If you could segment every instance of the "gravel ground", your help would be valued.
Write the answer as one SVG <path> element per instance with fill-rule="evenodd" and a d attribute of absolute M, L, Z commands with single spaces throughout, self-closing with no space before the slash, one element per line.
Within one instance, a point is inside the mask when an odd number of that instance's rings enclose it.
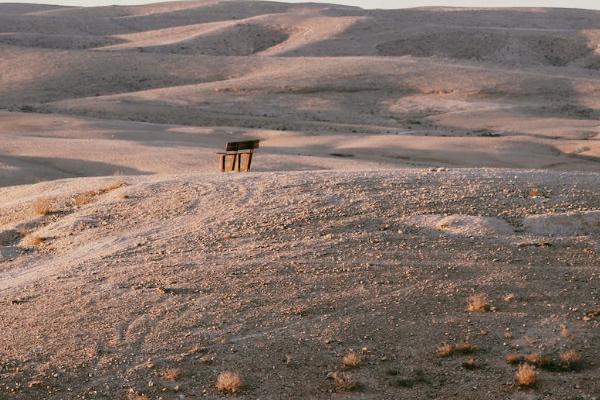
<path fill-rule="evenodd" d="M 0 399 L 72 399 L 159 398 L 168 399 L 221 398 L 213 383 L 220 371 L 238 371 L 244 383 L 238 398 L 329 398 L 592 399 L 598 397 L 599 307 L 600 200 L 598 174 L 471 169 L 433 169 L 384 172 L 304 172 L 73 179 L 0 189 L 0 235 L 4 258 L 0 258 Z M 539 368 L 536 386 L 526 389 L 514 385 L 515 366 L 504 362 L 508 353 L 547 355 L 552 362 Z M 440 343 L 476 345 L 474 353 L 439 357 L 435 352 Z M 560 352 L 573 348 L 584 357 L 578 369 L 572 372 L 558 362 Z M 468 297 L 479 293 L 486 295 L 489 312 L 467 312 Z M 50 198 L 51 212 L 44 216 L 31 216 L 36 197 Z M 343 372 L 358 384 L 349 393 L 337 387 L 332 377 Z M 343 367 L 342 357 L 351 350 L 360 355 L 359 366 Z M 546 223 L 528 224 L 533 215 Z M 476 365 L 462 365 L 472 356 Z M 92 193 L 81 201 L 79 193 Z"/>

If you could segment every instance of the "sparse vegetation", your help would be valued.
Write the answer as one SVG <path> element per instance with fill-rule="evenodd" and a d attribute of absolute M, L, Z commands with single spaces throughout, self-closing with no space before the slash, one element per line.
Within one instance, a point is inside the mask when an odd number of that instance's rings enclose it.
<path fill-rule="evenodd" d="M 96 196 L 96 192 L 90 191 L 82 193 L 81 193 L 74 196 L 72 200 L 73 205 L 80 207 L 84 205 L 88 204 L 92 202 Z"/>
<path fill-rule="evenodd" d="M 342 363 L 344 367 L 349 368 L 353 368 L 358 367 L 361 362 L 361 357 L 358 353 L 354 352 L 348 352 L 342 359 Z"/>
<path fill-rule="evenodd" d="M 53 202 L 51 199 L 47 198 L 40 198 L 36 200 L 35 200 L 32 205 L 32 210 L 35 215 L 38 215 L 45 216 L 49 214 L 53 211 Z"/>
<path fill-rule="evenodd" d="M 189 353 L 192 354 L 196 354 L 200 353 L 204 351 L 204 348 L 198 345 L 194 345 L 190 350 Z"/>
<path fill-rule="evenodd" d="M 38 246 L 45 242 L 46 238 L 41 236 L 38 234 L 33 233 L 26 236 L 25 237 L 22 242 L 25 246 L 29 246 L 33 247 Z"/>
<path fill-rule="evenodd" d="M 352 391 L 357 389 L 359 385 L 358 383 L 350 374 L 342 372 L 335 372 L 331 374 L 331 378 L 332 378 L 337 391 Z"/>
<path fill-rule="evenodd" d="M 130 389 L 127 393 L 126 397 L 127 399 L 128 400 L 149 400 L 149 397 L 143 394 L 139 393 L 132 389 Z"/>
<path fill-rule="evenodd" d="M 479 366 L 475 358 L 473 357 L 469 357 L 464 363 L 463 361 L 463 366 L 465 369 L 472 370 L 478 368 Z"/>
<path fill-rule="evenodd" d="M 471 353 L 477 349 L 477 347 L 471 343 L 467 342 L 463 342 L 458 344 L 455 346 L 455 351 L 459 353 L 466 354 L 467 354 Z"/>
<path fill-rule="evenodd" d="M 462 343 L 454 344 L 444 343 L 439 346 L 436 350 L 437 356 L 442 358 L 451 356 L 456 353 L 463 354 L 470 354 L 478 348 L 471 343 L 467 342 L 460 342 Z"/>
<path fill-rule="evenodd" d="M 582 359 L 582 355 L 578 352 L 574 350 L 568 350 L 560 354 L 560 358 L 562 367 L 567 370 L 575 370 L 581 368 Z"/>
<path fill-rule="evenodd" d="M 477 295 L 470 296 L 468 300 L 468 304 L 467 309 L 470 312 L 488 312 L 491 308 L 489 302 L 488 304 L 487 298 L 485 294 L 475 294 Z"/>
<path fill-rule="evenodd" d="M 516 300 L 516 295 L 513 293 L 507 293 L 503 298 L 504 301 L 507 302 L 512 302 Z"/>
<path fill-rule="evenodd" d="M 100 194 L 103 194 L 120 188 L 126 185 L 125 181 L 121 179 L 117 179 L 112 182 L 106 187 L 100 190 Z"/>
<path fill-rule="evenodd" d="M 442 343 L 436 350 L 436 353 L 438 357 L 447 357 L 451 356 L 454 352 L 455 350 L 455 346 L 451 344 L 446 343 Z"/>
<path fill-rule="evenodd" d="M 160 376 L 163 380 L 167 381 L 172 382 L 179 380 L 182 376 L 183 375 L 181 370 L 176 368 L 168 368 L 161 372 Z"/>
<path fill-rule="evenodd" d="M 526 364 L 520 364 L 517 371 L 515 374 L 515 380 L 518 385 L 522 387 L 531 387 L 536 383 L 537 379 L 537 372 L 534 366 Z"/>
<path fill-rule="evenodd" d="M 207 354 L 199 358 L 199 361 L 203 364 L 208 365 L 213 363 L 215 358 L 214 356 L 210 355 Z"/>
<path fill-rule="evenodd" d="M 550 359 L 546 356 L 539 353 L 534 353 L 527 355 L 525 358 L 525 362 L 531 365 L 533 365 L 541 368 L 549 365 L 550 361 Z"/>
<path fill-rule="evenodd" d="M 514 353 L 511 353 L 507 355 L 505 359 L 507 363 L 512 365 L 521 363 L 522 361 L 523 363 L 524 358 L 522 355 Z"/>
<path fill-rule="evenodd" d="M 234 372 L 226 371 L 219 374 L 216 381 L 215 385 L 218 391 L 225 393 L 229 393 L 233 394 L 238 393 L 241 391 L 243 384 L 242 380 L 239 374 Z"/>
<path fill-rule="evenodd" d="M 88 204 L 94 201 L 96 197 L 102 195 L 120 188 L 126 185 L 122 179 L 118 179 L 112 182 L 107 186 L 98 190 L 93 190 L 80 193 L 75 195 L 72 199 L 72 204 L 77 207 L 80 207 Z M 127 198 L 125 195 L 123 198 Z"/>

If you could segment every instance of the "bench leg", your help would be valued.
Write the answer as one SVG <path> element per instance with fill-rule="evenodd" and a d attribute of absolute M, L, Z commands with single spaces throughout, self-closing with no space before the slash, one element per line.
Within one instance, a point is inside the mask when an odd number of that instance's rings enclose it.
<path fill-rule="evenodd" d="M 251 152 L 247 154 L 248 158 L 246 166 L 246 171 L 249 172 L 251 167 L 252 160 L 253 154 L 252 152 Z"/>
<path fill-rule="evenodd" d="M 226 159 L 226 155 L 224 154 L 222 155 L 220 155 L 220 168 L 221 172 L 225 173 Z"/>
<path fill-rule="evenodd" d="M 236 156 L 238 161 L 237 164 L 237 172 L 241 172 L 241 168 L 242 154 L 240 153 L 239 152 Z"/>
<path fill-rule="evenodd" d="M 229 167 L 229 171 L 232 172 L 234 172 L 236 167 L 237 155 L 238 154 L 228 154 L 228 155 L 231 159 Z"/>

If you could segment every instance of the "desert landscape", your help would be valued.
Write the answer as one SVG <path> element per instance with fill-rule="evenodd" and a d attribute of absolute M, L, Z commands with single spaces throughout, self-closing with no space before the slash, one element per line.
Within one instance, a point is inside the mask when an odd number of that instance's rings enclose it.
<path fill-rule="evenodd" d="M 0 3 L 0 395 L 0 399 L 188 399 L 211 398 L 280 399 L 538 399 L 599 400 L 600 392 L 600 11 L 540 8 L 465 8 L 433 7 L 393 10 L 370 10 L 330 4 L 253 1 L 199 0 L 132 6 L 82 7 Z M 250 173 L 220 173 L 217 155 L 230 140 L 261 139 Z"/>

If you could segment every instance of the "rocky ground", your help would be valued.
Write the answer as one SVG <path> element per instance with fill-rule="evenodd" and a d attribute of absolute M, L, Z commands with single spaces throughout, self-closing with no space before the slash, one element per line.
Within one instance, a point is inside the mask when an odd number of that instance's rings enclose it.
<path fill-rule="evenodd" d="M 1 373 L 0 396 L 13 399 L 116 398 L 220 398 L 214 382 L 221 371 L 238 372 L 243 380 L 240 398 L 511 398 L 593 399 L 598 397 L 599 303 L 600 198 L 598 174 L 485 170 L 437 169 L 360 172 L 265 173 L 223 177 L 211 175 L 77 179 L 2 189 L 2 260 L 0 264 Z M 519 388 L 512 379 L 517 367 L 504 361 L 509 353 L 548 355 L 550 362 L 539 366 L 537 383 L 531 388 Z M 438 346 L 465 342 L 477 346 L 470 354 L 437 355 Z M 575 370 L 562 366 L 559 357 L 565 350 L 576 350 L 583 358 Z M 331 373 L 346 373 L 358 386 L 350 392 L 336 386 Z M 485 294 L 487 312 L 467 312 L 469 296 Z M 357 351 L 361 362 L 354 368 L 341 365 L 344 354 Z M 41 197 L 51 200 L 48 215 L 33 215 Z M 474 365 L 463 364 L 472 356 Z"/>

